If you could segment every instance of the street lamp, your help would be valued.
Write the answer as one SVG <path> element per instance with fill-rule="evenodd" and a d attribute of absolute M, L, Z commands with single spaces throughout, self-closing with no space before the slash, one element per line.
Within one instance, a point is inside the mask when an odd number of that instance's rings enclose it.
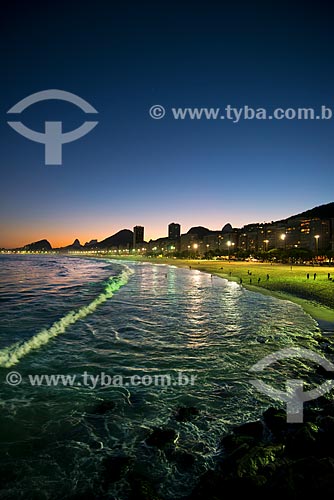
<path fill-rule="evenodd" d="M 267 253 L 268 249 L 269 241 L 267 238 L 266 240 L 264 240 L 265 246 L 265 250 Z"/>
<path fill-rule="evenodd" d="M 284 250 L 286 250 L 286 235 L 284 232 L 280 237 L 281 239 L 284 243 Z"/>
<path fill-rule="evenodd" d="M 198 254 L 198 250 L 199 246 L 197 243 L 193 243 L 195 244 L 192 244 L 192 247 L 194 251 L 194 255 L 196 258 Z"/>
<path fill-rule="evenodd" d="M 319 243 L 319 241 L 320 235 L 315 235 L 314 238 L 315 238 L 316 254 L 317 255 L 318 255 Z"/>
<path fill-rule="evenodd" d="M 230 260 L 230 246 L 231 248 L 232 243 L 231 241 L 227 241 L 228 251 L 228 260 Z"/>

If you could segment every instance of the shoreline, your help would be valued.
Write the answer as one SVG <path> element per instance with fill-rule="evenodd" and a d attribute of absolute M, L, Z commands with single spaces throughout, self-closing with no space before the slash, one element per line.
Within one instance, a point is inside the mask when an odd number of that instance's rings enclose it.
<path fill-rule="evenodd" d="M 322 304 L 314 298 L 314 300 L 303 298 L 283 290 L 274 290 L 269 287 L 259 286 L 242 282 L 241 284 L 239 276 L 234 275 L 224 272 L 217 268 L 223 264 L 229 266 L 233 270 L 234 262 L 218 261 L 213 261 L 186 259 L 185 260 L 177 259 L 159 258 L 127 257 L 119 257 L 111 254 L 104 257 L 116 260 L 137 262 L 145 262 L 153 264 L 158 264 L 173 265 L 180 268 L 189 268 L 217 276 L 224 279 L 238 283 L 246 289 L 253 292 L 271 296 L 281 300 L 287 300 L 300 306 L 317 323 L 319 328 L 323 334 L 334 334 L 334 311 L 328 306 Z M 244 268 L 254 266 L 254 264 L 247 264 Z M 305 267 L 303 271 L 308 271 L 310 267 Z M 315 268 L 311 268 L 313 273 Z M 333 285 L 333 295 L 334 293 L 334 283 Z"/>
<path fill-rule="evenodd" d="M 209 497 L 219 499 L 225 497 L 221 492 L 233 491 L 234 495 L 249 495 L 264 498 L 272 493 L 276 493 L 287 498 L 296 498 L 301 495 L 333 492 L 334 483 L 332 474 L 333 458 L 331 443 L 334 430 L 334 420 L 333 397 L 326 395 L 307 403 L 303 409 L 305 417 L 301 423 L 287 424 L 286 409 L 279 409 L 272 403 L 257 420 L 250 419 L 246 423 L 233 427 L 227 434 L 222 436 L 217 447 L 217 454 L 215 466 L 199 476 L 198 481 L 191 493 L 179 500 L 204 500 Z M 265 295 L 270 295 L 281 300 L 288 300 L 299 305 L 318 324 L 322 340 L 327 329 L 334 333 L 334 312 L 328 307 L 290 294 L 240 282 L 237 276 L 213 271 L 205 262 L 195 261 L 180 261 L 168 259 L 155 259 L 132 258 L 116 260 L 144 262 L 154 264 L 173 265 L 180 268 L 191 268 L 239 283 L 247 290 Z M 333 352 L 332 344 L 327 344 L 326 354 Z M 148 499 L 159 498 L 154 489 Z M 160 432 L 167 432 L 163 427 Z"/>
<path fill-rule="evenodd" d="M 287 423 L 286 409 L 276 407 L 273 401 L 257 420 L 249 419 L 243 424 L 232 427 L 227 434 L 221 435 L 217 445 L 217 454 L 214 466 L 199 476 L 197 483 L 191 492 L 179 500 L 204 500 L 208 498 L 223 499 L 226 491 L 233 491 L 234 495 L 248 494 L 262 498 L 272 493 L 276 493 L 287 498 L 296 498 L 302 495 L 332 492 L 334 487 L 332 471 L 334 462 L 331 444 L 334 430 L 334 413 L 333 396 L 325 394 L 321 398 L 308 402 L 303 406 L 304 418 L 302 422 L 294 423 Z M 333 332 L 334 325 L 331 319 L 332 310 L 320 304 L 285 293 L 241 282 L 238 276 L 222 273 L 222 262 L 218 263 L 215 273 L 210 262 L 169 259 L 122 258 L 111 256 L 104 256 L 109 260 L 124 262 L 138 262 L 195 269 L 238 283 L 249 291 L 273 296 L 281 300 L 288 300 L 297 304 L 317 322 L 321 332 L 318 337 L 319 349 L 327 355 L 334 353 L 334 347 L 330 339 L 326 343 L 325 349 L 321 344 L 325 338 L 324 331 L 330 327 Z M 153 434 L 161 439 L 160 448 L 165 449 L 174 446 L 163 439 L 172 431 L 165 425 L 156 429 Z M 150 500 L 162 500 L 156 489 L 155 485 L 145 479 L 145 487 L 149 492 L 145 499 Z M 196 407 L 184 407 L 185 421 L 196 418 Z M 136 477 L 136 491 L 142 484 L 142 478 Z M 321 378 L 325 375 L 321 369 L 316 372 L 316 376 Z M 187 459 L 193 461 L 193 455 L 188 452 Z"/>
<path fill-rule="evenodd" d="M 234 496 L 247 494 L 259 498 L 265 498 L 272 493 L 294 499 L 304 495 L 332 492 L 334 487 L 332 438 L 334 434 L 334 396 L 326 394 L 314 402 L 308 402 L 303 406 L 304 422 L 287 423 L 286 408 L 276 408 L 274 401 L 255 420 L 245 413 L 245 422 L 229 428 L 227 433 L 222 430 L 217 439 L 216 451 L 210 466 L 205 472 L 198 474 L 195 468 L 197 452 L 203 450 L 195 433 L 195 439 L 191 438 L 189 448 L 186 440 L 183 449 L 178 448 L 175 428 L 170 425 L 171 417 L 178 420 L 182 431 L 182 425 L 197 425 L 196 418 L 204 419 L 210 422 L 211 414 L 194 400 L 194 406 L 170 406 L 170 419 L 158 423 L 158 427 L 148 426 L 145 442 L 150 448 L 155 447 L 157 453 L 166 455 L 166 461 L 174 467 L 186 466 L 189 471 L 196 471 L 196 483 L 191 492 L 185 496 L 176 496 L 180 500 L 205 500 L 209 498 L 223 500 L 232 490 Z M 122 264 L 134 263 L 169 266 L 199 271 L 238 283 L 248 290 L 299 304 L 308 313 L 306 306 L 314 308 L 313 314 L 319 317 L 319 311 L 324 310 L 324 318 L 331 310 L 287 294 L 275 292 L 262 287 L 245 283 L 240 284 L 238 276 L 229 275 L 230 269 L 222 262 L 215 264 L 217 272 L 213 272 L 211 261 L 197 261 L 169 259 L 122 258 L 110 254 L 101 256 L 83 255 L 79 258 L 101 260 Z M 108 495 L 107 490 L 110 484 L 124 478 L 129 481 L 130 497 L 133 500 L 139 497 L 143 500 L 163 500 L 153 476 L 146 475 L 136 468 L 137 461 L 127 452 L 107 454 L 101 462 L 101 473 L 97 476 L 97 481 L 106 486 L 102 496 Z M 95 410 L 91 406 L 88 411 L 97 418 L 113 418 L 111 414 L 103 417 L 116 406 L 111 399 L 107 398 L 97 403 Z M 320 339 L 318 346 L 321 354 L 334 356 L 334 346 L 331 341 L 323 343 L 322 333 L 315 332 L 315 339 Z M 321 368 L 314 373 L 317 382 L 327 376 Z M 87 490 L 87 498 L 99 498 L 92 490 Z M 170 272 L 167 267 L 163 267 L 160 274 Z M 233 410 L 231 412 L 230 426 L 233 420 Z M 222 394 L 222 406 L 226 394 Z M 326 319 L 318 319 L 320 321 L 326 324 Z M 210 275 L 207 281 L 210 287 Z M 247 272 L 247 265 L 242 272 Z M 192 448 L 193 441 L 197 446 Z"/>

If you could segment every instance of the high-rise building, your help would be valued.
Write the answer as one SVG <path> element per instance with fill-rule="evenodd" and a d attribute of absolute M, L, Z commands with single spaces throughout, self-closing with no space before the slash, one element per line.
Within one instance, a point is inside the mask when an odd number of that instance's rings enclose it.
<path fill-rule="evenodd" d="M 181 232 L 181 228 L 180 224 L 176 223 L 173 222 L 168 225 L 168 238 L 174 240 L 176 240 L 180 238 Z"/>
<path fill-rule="evenodd" d="M 144 241 L 144 227 L 142 226 L 135 226 L 133 229 L 133 246 L 135 249 L 137 245 L 143 243 Z"/>

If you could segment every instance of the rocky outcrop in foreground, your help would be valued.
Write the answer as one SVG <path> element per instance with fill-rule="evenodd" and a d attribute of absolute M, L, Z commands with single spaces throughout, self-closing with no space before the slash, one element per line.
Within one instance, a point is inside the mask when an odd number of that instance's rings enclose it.
<path fill-rule="evenodd" d="M 221 439 L 221 457 L 215 471 L 209 471 L 201 477 L 199 483 L 187 500 L 225 500 L 228 493 L 254 495 L 258 498 L 267 498 L 272 494 L 291 499 L 308 498 L 310 494 L 334 494 L 334 401 L 329 399 L 321 398 L 317 400 L 318 407 L 305 407 L 303 424 L 286 424 L 286 411 L 269 408 L 263 415 L 261 420 L 245 424 L 235 428 L 232 433 Z"/>
<path fill-rule="evenodd" d="M 261 419 L 238 426 L 220 440 L 215 470 L 208 471 L 200 477 L 197 485 L 191 494 L 178 500 L 225 500 L 230 498 L 283 499 L 299 499 L 317 495 L 321 498 L 332 498 L 334 491 L 334 400 L 326 396 L 304 405 L 304 424 L 286 424 L 286 411 L 270 407 L 264 412 Z M 117 500 L 109 492 L 112 485 L 125 478 L 128 485 L 127 500 L 164 500 L 163 488 L 138 468 L 138 459 L 121 454 L 104 457 L 101 463 L 101 469 L 98 481 L 92 490 L 71 496 L 71 500 Z M 192 471 L 197 458 L 191 451 L 181 450 L 178 446 L 178 433 L 172 427 L 174 422 L 192 422 L 202 415 L 196 407 L 179 407 L 170 419 L 171 427 L 155 428 L 148 431 L 145 441 L 146 446 L 154 448 L 181 471 Z M 112 401 L 102 401 L 93 410 L 93 414 L 112 416 L 115 406 Z"/>

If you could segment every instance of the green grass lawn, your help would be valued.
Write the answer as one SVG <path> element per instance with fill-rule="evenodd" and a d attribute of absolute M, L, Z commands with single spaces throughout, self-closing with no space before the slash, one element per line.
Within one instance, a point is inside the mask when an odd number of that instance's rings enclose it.
<path fill-rule="evenodd" d="M 320 304 L 334 309 L 334 282 L 328 280 L 328 271 L 334 278 L 334 268 L 296 266 L 292 266 L 276 264 L 271 265 L 259 263 L 238 263 L 212 262 L 208 261 L 196 263 L 196 268 L 200 269 L 227 277 L 231 276 L 243 281 L 245 285 L 251 284 L 256 287 L 278 292 L 288 293 L 307 300 L 316 302 Z M 316 280 L 313 276 L 315 272 L 317 275 Z M 309 279 L 307 279 L 307 273 L 309 273 Z M 248 271 L 252 273 L 250 277 Z M 267 275 L 269 275 L 269 279 L 267 281 Z"/>

